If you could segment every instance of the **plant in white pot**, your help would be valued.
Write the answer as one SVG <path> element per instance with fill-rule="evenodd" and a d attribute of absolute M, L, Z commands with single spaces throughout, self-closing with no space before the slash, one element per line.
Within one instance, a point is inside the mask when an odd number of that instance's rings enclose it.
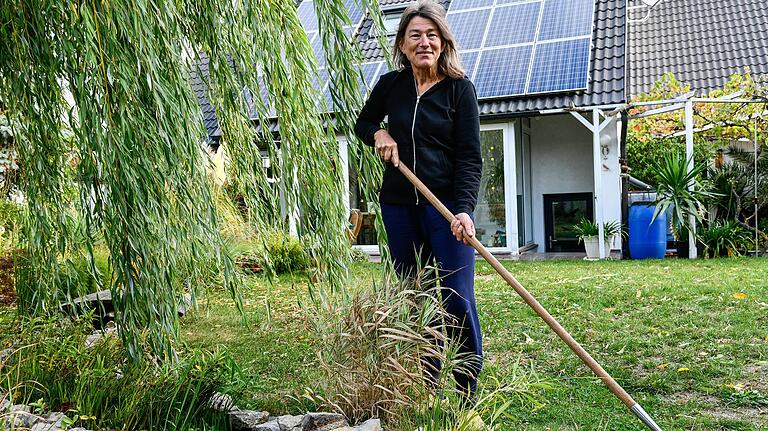
<path fill-rule="evenodd" d="M 599 228 L 598 224 L 583 218 L 573 227 L 578 236 L 579 240 L 584 242 L 587 259 L 599 259 Z M 603 224 L 604 232 L 604 245 L 606 254 L 610 253 L 611 246 L 613 239 L 616 235 L 624 237 L 622 226 L 619 222 L 614 220 Z"/>

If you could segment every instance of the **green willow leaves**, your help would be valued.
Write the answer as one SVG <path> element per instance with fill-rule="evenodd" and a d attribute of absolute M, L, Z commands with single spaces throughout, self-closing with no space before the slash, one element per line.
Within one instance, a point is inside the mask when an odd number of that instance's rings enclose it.
<path fill-rule="evenodd" d="M 25 227 L 28 266 L 18 284 L 20 313 L 36 315 L 50 312 L 66 296 L 61 287 L 67 276 L 67 261 L 81 253 L 93 262 L 94 245 L 103 240 L 110 253 L 109 287 L 115 299 L 119 332 L 131 358 L 140 359 L 146 352 L 172 359 L 174 341 L 178 336 L 177 304 L 184 284 L 194 291 L 213 265 L 238 304 L 237 279 L 217 227 L 216 205 L 202 149 L 206 139 L 200 108 L 190 85 L 190 73 L 200 73 L 200 65 L 208 62 L 207 95 L 216 111 L 228 160 L 228 178 L 236 192 L 244 196 L 258 234 L 277 227 L 287 228 L 281 205 L 298 215 L 297 232 L 305 242 L 315 262 L 326 269 L 330 287 L 343 286 L 349 248 L 344 232 L 346 217 L 340 159 L 335 143 L 336 132 L 347 134 L 361 101 L 358 86 L 360 56 L 342 26 L 349 21 L 343 0 L 314 0 L 323 40 L 334 81 L 333 103 L 338 116 L 327 115 L 322 95 L 312 86 L 317 74 L 316 60 L 297 16 L 295 3 L 283 0 L 110 0 L 72 1 L 50 0 L 7 0 L 0 8 L 0 96 L 21 126 L 17 136 L 30 215 Z M 350 144 L 368 197 L 381 175 L 381 167 L 375 159 Z M 260 151 L 267 153 L 280 182 L 268 182 Z M 95 263 L 90 265 L 95 279 L 100 280 Z"/>

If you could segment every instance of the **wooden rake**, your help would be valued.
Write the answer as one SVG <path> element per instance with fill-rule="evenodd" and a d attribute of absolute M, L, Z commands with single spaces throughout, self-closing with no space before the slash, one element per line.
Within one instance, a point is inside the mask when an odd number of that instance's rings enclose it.
<path fill-rule="evenodd" d="M 648 428 L 654 431 L 663 431 L 645 411 L 602 367 L 559 323 L 516 279 L 485 247 L 476 237 L 471 237 L 467 242 L 481 255 L 516 292 L 568 346 L 603 382 Z M 456 217 L 442 203 L 404 164 L 399 162 L 398 169 L 441 214 L 450 224 Z"/>

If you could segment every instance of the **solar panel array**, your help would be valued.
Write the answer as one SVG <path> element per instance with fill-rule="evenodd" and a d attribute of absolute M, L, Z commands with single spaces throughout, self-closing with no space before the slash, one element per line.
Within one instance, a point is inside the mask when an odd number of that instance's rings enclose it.
<path fill-rule="evenodd" d="M 470 79 L 474 82 L 480 99 L 506 97 L 533 94 L 575 91 L 587 88 L 595 6 L 595 0 L 451 0 L 447 18 L 459 44 L 462 62 Z M 332 109 L 331 82 L 325 60 L 313 0 L 304 0 L 298 7 L 298 14 L 318 62 L 319 78 L 315 83 L 316 88 L 324 94 L 326 109 Z M 385 61 L 360 64 L 365 81 L 360 83 L 361 93 L 365 94 L 388 69 Z M 351 36 L 359 27 L 365 13 L 355 0 L 345 0 L 352 23 L 344 29 Z"/>
<path fill-rule="evenodd" d="M 448 21 L 459 43 L 461 57 L 470 79 L 475 83 L 479 98 L 491 98 L 543 93 L 573 91 L 587 88 L 595 4 L 595 0 L 453 0 L 448 11 Z"/>
<path fill-rule="evenodd" d="M 317 19 L 313 0 L 304 0 L 298 7 L 298 15 L 301 23 L 308 37 L 318 63 L 318 71 L 319 79 L 314 82 L 315 87 L 320 93 L 324 94 L 325 108 L 331 110 L 332 104 L 330 72 L 326 65 L 325 55 L 322 44 L 322 38 L 319 33 Z M 360 66 L 366 82 L 360 82 L 360 89 L 363 94 L 376 83 L 380 75 L 387 72 L 387 67 L 383 61 L 361 64 Z M 365 14 L 356 0 L 344 0 L 353 25 L 344 27 L 345 32 L 351 37 L 359 27 Z"/>

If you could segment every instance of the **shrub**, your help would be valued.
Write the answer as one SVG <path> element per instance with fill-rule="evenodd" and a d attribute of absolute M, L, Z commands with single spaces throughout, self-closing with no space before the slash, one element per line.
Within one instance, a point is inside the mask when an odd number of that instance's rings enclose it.
<path fill-rule="evenodd" d="M 86 316 L 80 320 L 49 318 L 26 319 L 15 322 L 13 330 L 14 338 L 2 341 L 13 346 L 13 353 L 0 364 L 0 390 L 11 397 L 13 403 L 34 403 L 42 412 L 51 410 L 66 412 L 76 425 L 91 429 L 111 428 L 120 429 L 167 429 L 180 430 L 208 428 L 215 424 L 223 428 L 226 424 L 222 415 L 210 411 L 205 404 L 215 390 L 235 392 L 240 389 L 239 369 L 230 358 L 218 351 L 210 352 L 192 351 L 184 353 L 174 362 L 128 362 L 124 349 L 115 336 L 104 337 L 89 348 L 85 346 L 85 338 L 91 332 L 90 317 Z"/>
<path fill-rule="evenodd" d="M 361 250 L 356 248 L 352 248 L 351 251 L 351 257 L 352 261 L 357 262 L 368 262 L 369 258 L 368 254 Z"/>
<path fill-rule="evenodd" d="M 309 261 L 307 254 L 301 241 L 281 231 L 273 231 L 268 233 L 264 242 L 266 251 L 266 257 L 276 273 L 280 273 L 298 270 L 303 270 L 308 267 Z"/>
<path fill-rule="evenodd" d="M 749 248 L 751 240 L 750 233 L 736 222 L 732 220 L 725 221 L 717 220 L 708 227 L 702 229 L 699 235 L 699 239 L 704 245 L 708 257 L 735 256 L 739 256 L 742 251 Z"/>
<path fill-rule="evenodd" d="M 271 271 L 276 274 L 308 269 L 310 259 L 301 241 L 279 230 L 272 230 L 263 234 L 260 242 L 256 243 L 248 242 L 240 242 L 233 245 L 231 251 L 234 261 L 242 268 L 254 272 L 265 270 Z"/>

